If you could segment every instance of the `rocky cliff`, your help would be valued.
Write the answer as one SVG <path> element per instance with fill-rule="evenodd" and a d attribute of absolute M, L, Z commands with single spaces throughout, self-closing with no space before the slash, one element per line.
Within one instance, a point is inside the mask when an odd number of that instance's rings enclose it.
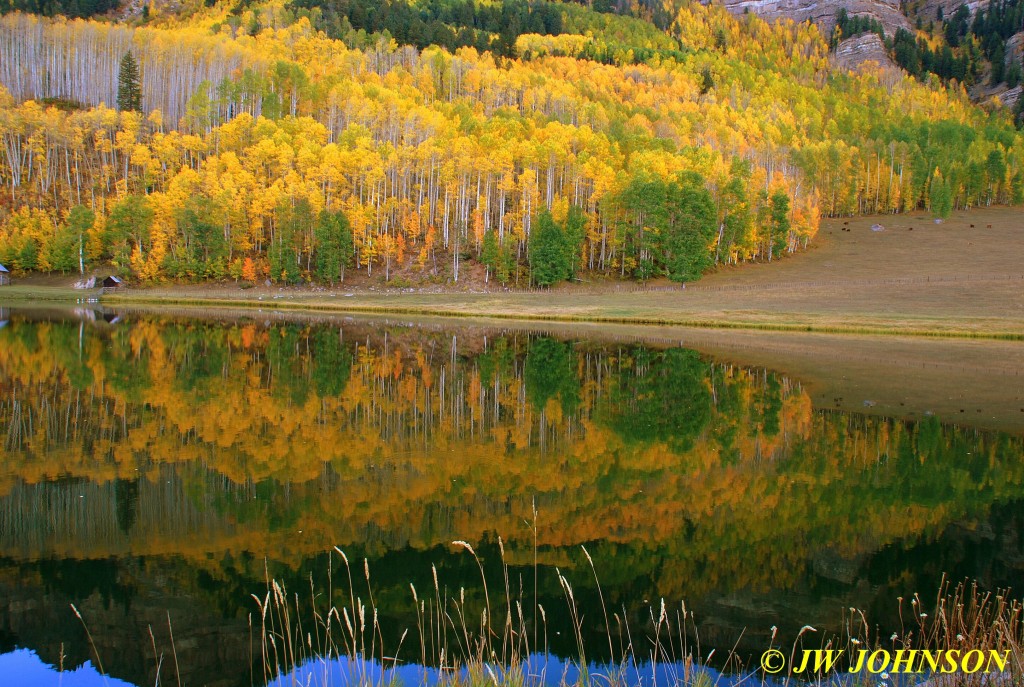
<path fill-rule="evenodd" d="M 916 4 L 910 14 L 915 17 L 919 17 L 926 23 L 931 20 L 937 20 L 938 16 L 938 12 L 941 8 L 944 17 L 949 17 L 962 5 L 966 4 L 972 15 L 979 9 L 986 9 L 991 2 L 988 0 L 925 0 Z"/>
<path fill-rule="evenodd" d="M 845 7 L 850 16 L 867 16 L 878 20 L 885 29 L 887 35 L 893 35 L 898 28 L 910 29 L 911 25 L 906 16 L 901 12 L 899 0 L 849 0 L 845 2 L 827 2 L 815 0 L 724 0 L 725 7 L 731 12 L 738 15 L 747 12 L 754 13 L 768 20 L 784 19 L 788 18 L 798 22 L 809 20 L 821 27 L 827 36 L 835 25 L 836 16 L 840 8 Z"/>
<path fill-rule="evenodd" d="M 847 69 L 853 69 L 859 65 L 869 61 L 873 61 L 884 67 L 898 68 L 889 55 L 880 37 L 874 33 L 865 33 L 840 42 L 832 56 L 832 62 L 834 66 Z"/>

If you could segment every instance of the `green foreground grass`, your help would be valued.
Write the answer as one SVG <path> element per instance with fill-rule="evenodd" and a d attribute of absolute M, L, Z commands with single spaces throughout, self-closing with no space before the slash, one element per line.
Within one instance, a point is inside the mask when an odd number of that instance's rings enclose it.
<path fill-rule="evenodd" d="M 39 301 L 73 303 L 100 297 L 97 291 L 84 291 L 62 286 L 45 286 L 23 285 L 0 286 L 0 303 L 12 303 L 21 304 Z"/>

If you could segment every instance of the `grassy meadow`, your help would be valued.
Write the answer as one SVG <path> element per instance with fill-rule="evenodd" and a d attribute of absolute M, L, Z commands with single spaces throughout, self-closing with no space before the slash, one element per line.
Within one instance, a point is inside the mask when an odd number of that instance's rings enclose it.
<path fill-rule="evenodd" d="M 142 286 L 102 297 L 110 305 L 151 303 L 244 306 L 264 308 L 556 321 L 675 325 L 722 328 L 1003 338 L 1024 338 L 1024 246 L 1017 235 L 1021 229 L 1019 211 L 1008 207 L 960 212 L 938 225 L 926 213 L 826 220 L 814 245 L 807 251 L 778 261 L 718 270 L 683 289 L 666 281 L 654 281 L 642 286 L 610 282 L 567 285 L 549 290 L 521 291 L 463 285 L 390 287 L 384 280 L 333 287 L 259 287 L 245 289 L 233 284 Z M 5 296 L 42 297 L 47 293 L 66 298 L 67 290 L 51 284 L 17 286 L 5 287 Z M 870 230 L 878 222 L 885 231 Z"/>

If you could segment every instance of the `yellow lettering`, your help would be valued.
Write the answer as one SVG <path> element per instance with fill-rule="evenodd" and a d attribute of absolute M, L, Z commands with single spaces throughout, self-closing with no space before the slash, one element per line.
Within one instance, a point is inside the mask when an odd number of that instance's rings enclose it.
<path fill-rule="evenodd" d="M 917 650 L 905 650 L 901 649 L 896 651 L 892 666 L 892 673 L 910 673 L 921 672 L 914 667 L 918 652 Z"/>
<path fill-rule="evenodd" d="M 998 667 L 999 672 L 1003 672 L 1005 671 L 1010 652 L 1010 650 L 1008 649 L 1004 651 L 1001 657 L 998 651 L 992 650 L 989 651 L 989 661 L 986 667 L 986 672 L 992 672 L 991 669 L 992 662 L 995 661 Z"/>
<path fill-rule="evenodd" d="M 814 673 L 831 672 L 844 650 L 817 650 L 809 651 L 805 650 L 800 669 L 795 672 L 801 672 L 806 667 L 808 654 L 814 655 Z"/>
<path fill-rule="evenodd" d="M 861 672 L 864 667 L 865 657 L 868 652 L 864 649 L 860 649 L 857 653 L 857 658 L 856 662 L 852 662 L 848 672 L 852 674 Z"/>
<path fill-rule="evenodd" d="M 985 661 L 985 658 L 983 652 L 975 649 L 967 652 L 963 657 L 961 663 L 961 668 L 967 673 L 974 673 L 980 670 Z M 972 658 L 977 658 L 976 664 L 972 668 L 969 663 Z"/>
<path fill-rule="evenodd" d="M 939 662 L 942 651 L 936 654 L 929 650 L 922 650 L 923 661 L 922 664 L 926 662 L 929 667 L 931 672 L 939 672 Z"/>
<path fill-rule="evenodd" d="M 947 674 L 956 672 L 958 668 L 957 663 L 957 659 L 959 658 L 960 650 L 948 650 L 943 653 L 943 657 L 945 660 L 944 664 L 940 670 L 940 672 Z"/>
<path fill-rule="evenodd" d="M 885 650 L 880 649 L 873 652 L 868 659 L 868 669 L 869 673 L 880 673 L 886 670 L 889 665 L 891 657 L 889 653 Z M 876 657 L 881 657 L 881 663 L 879 666 L 876 661 Z"/>

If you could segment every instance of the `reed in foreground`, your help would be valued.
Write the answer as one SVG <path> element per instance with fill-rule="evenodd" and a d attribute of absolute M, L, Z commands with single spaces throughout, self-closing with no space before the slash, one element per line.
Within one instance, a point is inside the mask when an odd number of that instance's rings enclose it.
<path fill-rule="evenodd" d="M 353 564 L 339 548 L 334 550 L 348 588 L 317 591 L 311 579 L 309 589 L 297 594 L 270 579 L 264 598 L 254 597 L 258 612 L 251 619 L 258 653 L 256 680 L 269 685 L 351 685 L 361 687 L 438 684 L 454 687 L 553 685 L 559 687 L 591 686 L 612 687 L 752 685 L 927 685 L 931 687 L 965 687 L 1024 684 L 1024 632 L 1021 603 L 1004 592 L 983 592 L 975 583 L 944 581 L 931 604 L 918 597 L 897 600 L 901 626 L 895 631 L 877 629 L 861 610 L 847 609 L 840 633 L 822 633 L 807 625 L 791 641 L 775 635 L 759 655 L 745 655 L 734 647 L 703 653 L 693 614 L 683 602 L 674 606 L 663 601 L 638 615 L 626 608 L 608 608 L 593 562 L 585 550 L 600 608 L 581 608 L 568 577 L 555 570 L 566 604 L 558 613 L 568 619 L 574 646 L 571 658 L 554 658 L 548 653 L 549 611 L 537 603 L 535 592 L 510 579 L 500 539 L 502 579 L 487 580 L 484 565 L 469 542 L 453 542 L 475 560 L 481 583 L 477 590 L 448 590 L 433 568 L 431 590 L 409 589 L 416 621 L 398 635 L 380 622 L 384 611 L 375 604 L 370 566 Z M 597 618 L 605 633 L 599 647 L 586 644 L 583 618 Z"/>

